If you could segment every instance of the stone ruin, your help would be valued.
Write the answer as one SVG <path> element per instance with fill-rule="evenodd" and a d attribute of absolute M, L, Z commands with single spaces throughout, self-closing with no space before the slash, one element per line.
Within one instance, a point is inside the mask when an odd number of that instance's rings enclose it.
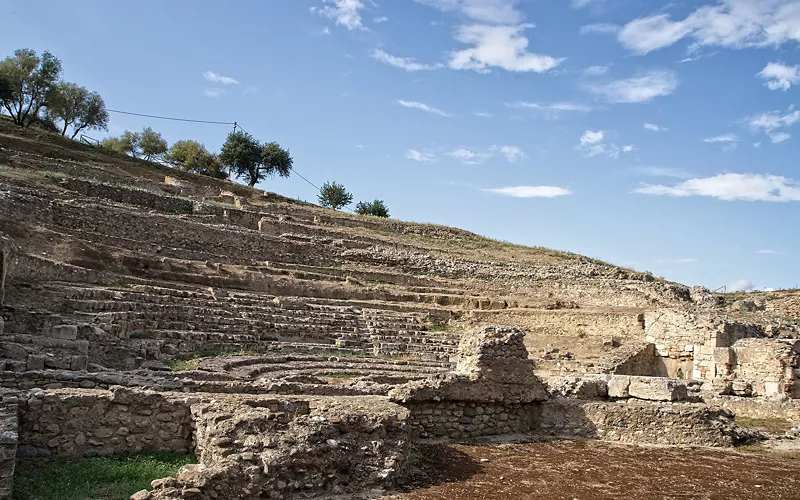
<path fill-rule="evenodd" d="M 299 205 L 272 194 L 257 194 L 235 185 L 107 156 L 94 150 L 17 138 L 16 129 L 0 134 L 0 161 L 15 175 L 0 177 L 0 498 L 10 498 L 16 458 L 96 456 L 120 452 L 171 450 L 193 453 L 200 463 L 184 467 L 175 478 L 159 479 L 135 498 L 304 498 L 329 494 L 350 498 L 392 489 L 421 440 L 521 436 L 527 439 L 573 438 L 670 445 L 730 446 L 754 437 L 733 424 L 733 415 L 779 414 L 800 422 L 797 394 L 799 337 L 779 311 L 742 304 L 732 314 L 717 296 L 571 254 L 505 246 L 457 229 L 360 217 Z"/>

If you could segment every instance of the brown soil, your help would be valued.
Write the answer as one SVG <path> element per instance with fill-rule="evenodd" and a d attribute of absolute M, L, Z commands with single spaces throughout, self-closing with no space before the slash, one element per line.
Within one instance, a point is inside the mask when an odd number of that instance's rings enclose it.
<path fill-rule="evenodd" d="M 671 448 L 627 446 L 592 441 L 554 442 L 499 445 L 426 445 L 419 451 L 425 462 L 417 465 L 404 486 L 405 492 L 391 496 L 395 500 L 464 500 L 503 499 L 594 500 L 619 499 L 632 500 L 668 499 L 725 500 L 736 498 L 775 500 L 800 498 L 800 451 L 776 452 L 756 448 L 749 452 L 693 448 Z"/>

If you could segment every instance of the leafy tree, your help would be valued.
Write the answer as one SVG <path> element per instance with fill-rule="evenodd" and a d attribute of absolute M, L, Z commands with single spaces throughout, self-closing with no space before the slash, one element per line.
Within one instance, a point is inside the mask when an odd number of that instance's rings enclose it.
<path fill-rule="evenodd" d="M 155 132 L 151 127 L 145 127 L 140 135 L 140 142 L 139 144 L 141 151 L 142 158 L 148 161 L 160 158 L 168 151 L 168 144 L 163 138 L 160 133 Z"/>
<path fill-rule="evenodd" d="M 199 142 L 191 140 L 183 140 L 175 142 L 165 156 L 165 160 L 175 167 L 185 171 L 222 179 L 226 178 L 227 174 L 223 169 L 217 156 L 207 151 L 205 147 Z"/>
<path fill-rule="evenodd" d="M 369 215 L 388 218 L 389 214 L 388 208 L 382 200 L 377 200 L 377 199 L 368 203 L 363 201 L 358 203 L 355 210 L 359 215 Z"/>
<path fill-rule="evenodd" d="M 61 62 L 49 52 L 43 52 L 40 58 L 32 49 L 20 49 L 15 51 L 14 57 L 8 57 L 0 63 L 0 75 L 8 84 L 11 90 L 9 94 L 1 99 L 0 103 L 10 114 L 16 124 L 27 127 L 47 104 L 58 82 L 61 72 Z"/>
<path fill-rule="evenodd" d="M 68 127 L 72 126 L 72 133 L 71 138 L 75 138 L 83 129 L 100 129 L 107 130 L 109 116 L 102 98 L 98 93 L 88 91 L 85 87 L 81 87 L 73 83 L 62 82 L 55 87 L 47 104 L 47 113 L 53 120 L 60 120 L 64 123 L 59 132 L 66 137 Z"/>
<path fill-rule="evenodd" d="M 334 182 L 325 182 L 322 187 L 318 196 L 318 200 L 321 206 L 337 210 L 352 203 L 353 195 L 346 191 L 345 187 L 341 184 Z"/>
<path fill-rule="evenodd" d="M 0 74 L 0 104 L 7 100 L 12 98 L 13 94 L 11 85 L 8 79 L 4 75 Z"/>
<path fill-rule="evenodd" d="M 250 187 L 269 176 L 274 176 L 276 173 L 282 177 L 289 177 L 293 161 L 288 150 L 284 150 L 274 141 L 263 146 L 249 134 L 243 131 L 236 131 L 229 134 L 220 152 L 219 160 L 226 169 L 239 177 L 244 177 Z"/>
<path fill-rule="evenodd" d="M 137 159 L 141 154 L 141 134 L 137 132 L 133 132 L 126 130 L 119 138 L 108 138 L 101 141 L 101 147 L 117 152 L 117 153 L 130 155 Z"/>

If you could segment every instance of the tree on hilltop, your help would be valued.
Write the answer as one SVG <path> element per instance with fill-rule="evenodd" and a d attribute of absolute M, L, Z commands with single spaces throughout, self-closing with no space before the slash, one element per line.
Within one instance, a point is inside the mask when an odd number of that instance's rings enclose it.
<path fill-rule="evenodd" d="M 318 197 L 319 204 L 324 207 L 338 210 L 352 203 L 353 199 L 352 194 L 347 191 L 343 185 L 335 182 L 325 182 L 321 188 Z"/>
<path fill-rule="evenodd" d="M 119 138 L 107 138 L 101 142 L 101 146 L 119 153 L 129 155 L 135 158 L 141 158 L 148 161 L 159 159 L 167 152 L 168 148 L 167 142 L 163 138 L 160 133 L 155 132 L 151 127 L 145 127 L 142 132 L 133 132 L 126 130 Z"/>
<path fill-rule="evenodd" d="M 5 101 L 9 99 L 13 96 L 11 85 L 8 79 L 4 75 L 0 74 L 0 106 Z"/>
<path fill-rule="evenodd" d="M 223 169 L 217 156 L 207 151 L 203 144 L 192 140 L 180 140 L 173 144 L 165 156 L 165 160 L 173 166 L 182 170 L 221 179 L 227 178 L 227 174 Z"/>
<path fill-rule="evenodd" d="M 368 203 L 363 201 L 358 203 L 355 210 L 357 214 L 364 215 L 368 215 L 387 218 L 389 217 L 389 213 L 388 208 L 382 200 L 377 200 L 377 199 Z"/>
<path fill-rule="evenodd" d="M 262 145 L 249 134 L 243 131 L 236 131 L 229 134 L 219 154 L 219 160 L 226 169 L 238 177 L 243 177 L 251 187 L 260 181 L 277 174 L 282 177 L 289 177 L 293 161 L 288 151 L 282 148 L 275 142 Z"/>
<path fill-rule="evenodd" d="M 73 83 L 61 82 L 53 90 L 47 105 L 47 115 L 54 120 L 59 120 L 63 122 L 60 132 L 62 136 L 66 136 L 68 127 L 72 127 L 72 133 L 70 137 L 74 139 L 83 129 L 100 129 L 107 130 L 107 125 L 109 121 L 109 116 L 102 98 L 97 92 L 90 92 L 85 87 L 81 87 Z"/>
<path fill-rule="evenodd" d="M 0 98 L 0 105 L 7 110 L 16 124 L 25 127 L 30 125 L 48 103 L 59 80 L 62 69 L 60 61 L 49 52 L 45 51 L 40 57 L 32 49 L 19 49 L 11 56 L 0 62 L 0 77 L 5 80 L 10 88 L 10 92 Z"/>

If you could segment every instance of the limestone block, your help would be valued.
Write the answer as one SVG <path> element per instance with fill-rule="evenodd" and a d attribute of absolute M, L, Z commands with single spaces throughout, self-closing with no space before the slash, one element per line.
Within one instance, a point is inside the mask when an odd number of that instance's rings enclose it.
<path fill-rule="evenodd" d="M 58 325 L 52 327 L 51 331 L 50 336 L 57 339 L 70 340 L 76 340 L 77 336 L 78 328 L 74 325 Z"/>
<path fill-rule="evenodd" d="M 28 352 L 21 345 L 13 343 L 0 342 L 0 357 L 5 358 L 16 360 L 26 360 L 28 356 Z"/>
<path fill-rule="evenodd" d="M 73 356 L 70 363 L 70 369 L 76 371 L 86 371 L 88 364 L 88 356 L 84 355 L 78 356 Z"/>
<path fill-rule="evenodd" d="M 731 349 L 726 347 L 720 348 L 714 348 L 714 360 L 716 364 L 731 364 Z"/>
<path fill-rule="evenodd" d="M 613 375 L 608 382 L 608 396 L 612 398 L 626 398 L 630 397 L 629 390 L 631 377 L 624 375 Z"/>
<path fill-rule="evenodd" d="M 647 400 L 658 401 L 678 401 L 687 399 L 688 393 L 686 385 L 677 380 L 657 377 L 631 377 L 628 390 L 630 397 Z"/>
<path fill-rule="evenodd" d="M 32 354 L 27 357 L 27 362 L 26 366 L 27 370 L 44 370 L 46 356 L 40 355 L 34 355 Z"/>

